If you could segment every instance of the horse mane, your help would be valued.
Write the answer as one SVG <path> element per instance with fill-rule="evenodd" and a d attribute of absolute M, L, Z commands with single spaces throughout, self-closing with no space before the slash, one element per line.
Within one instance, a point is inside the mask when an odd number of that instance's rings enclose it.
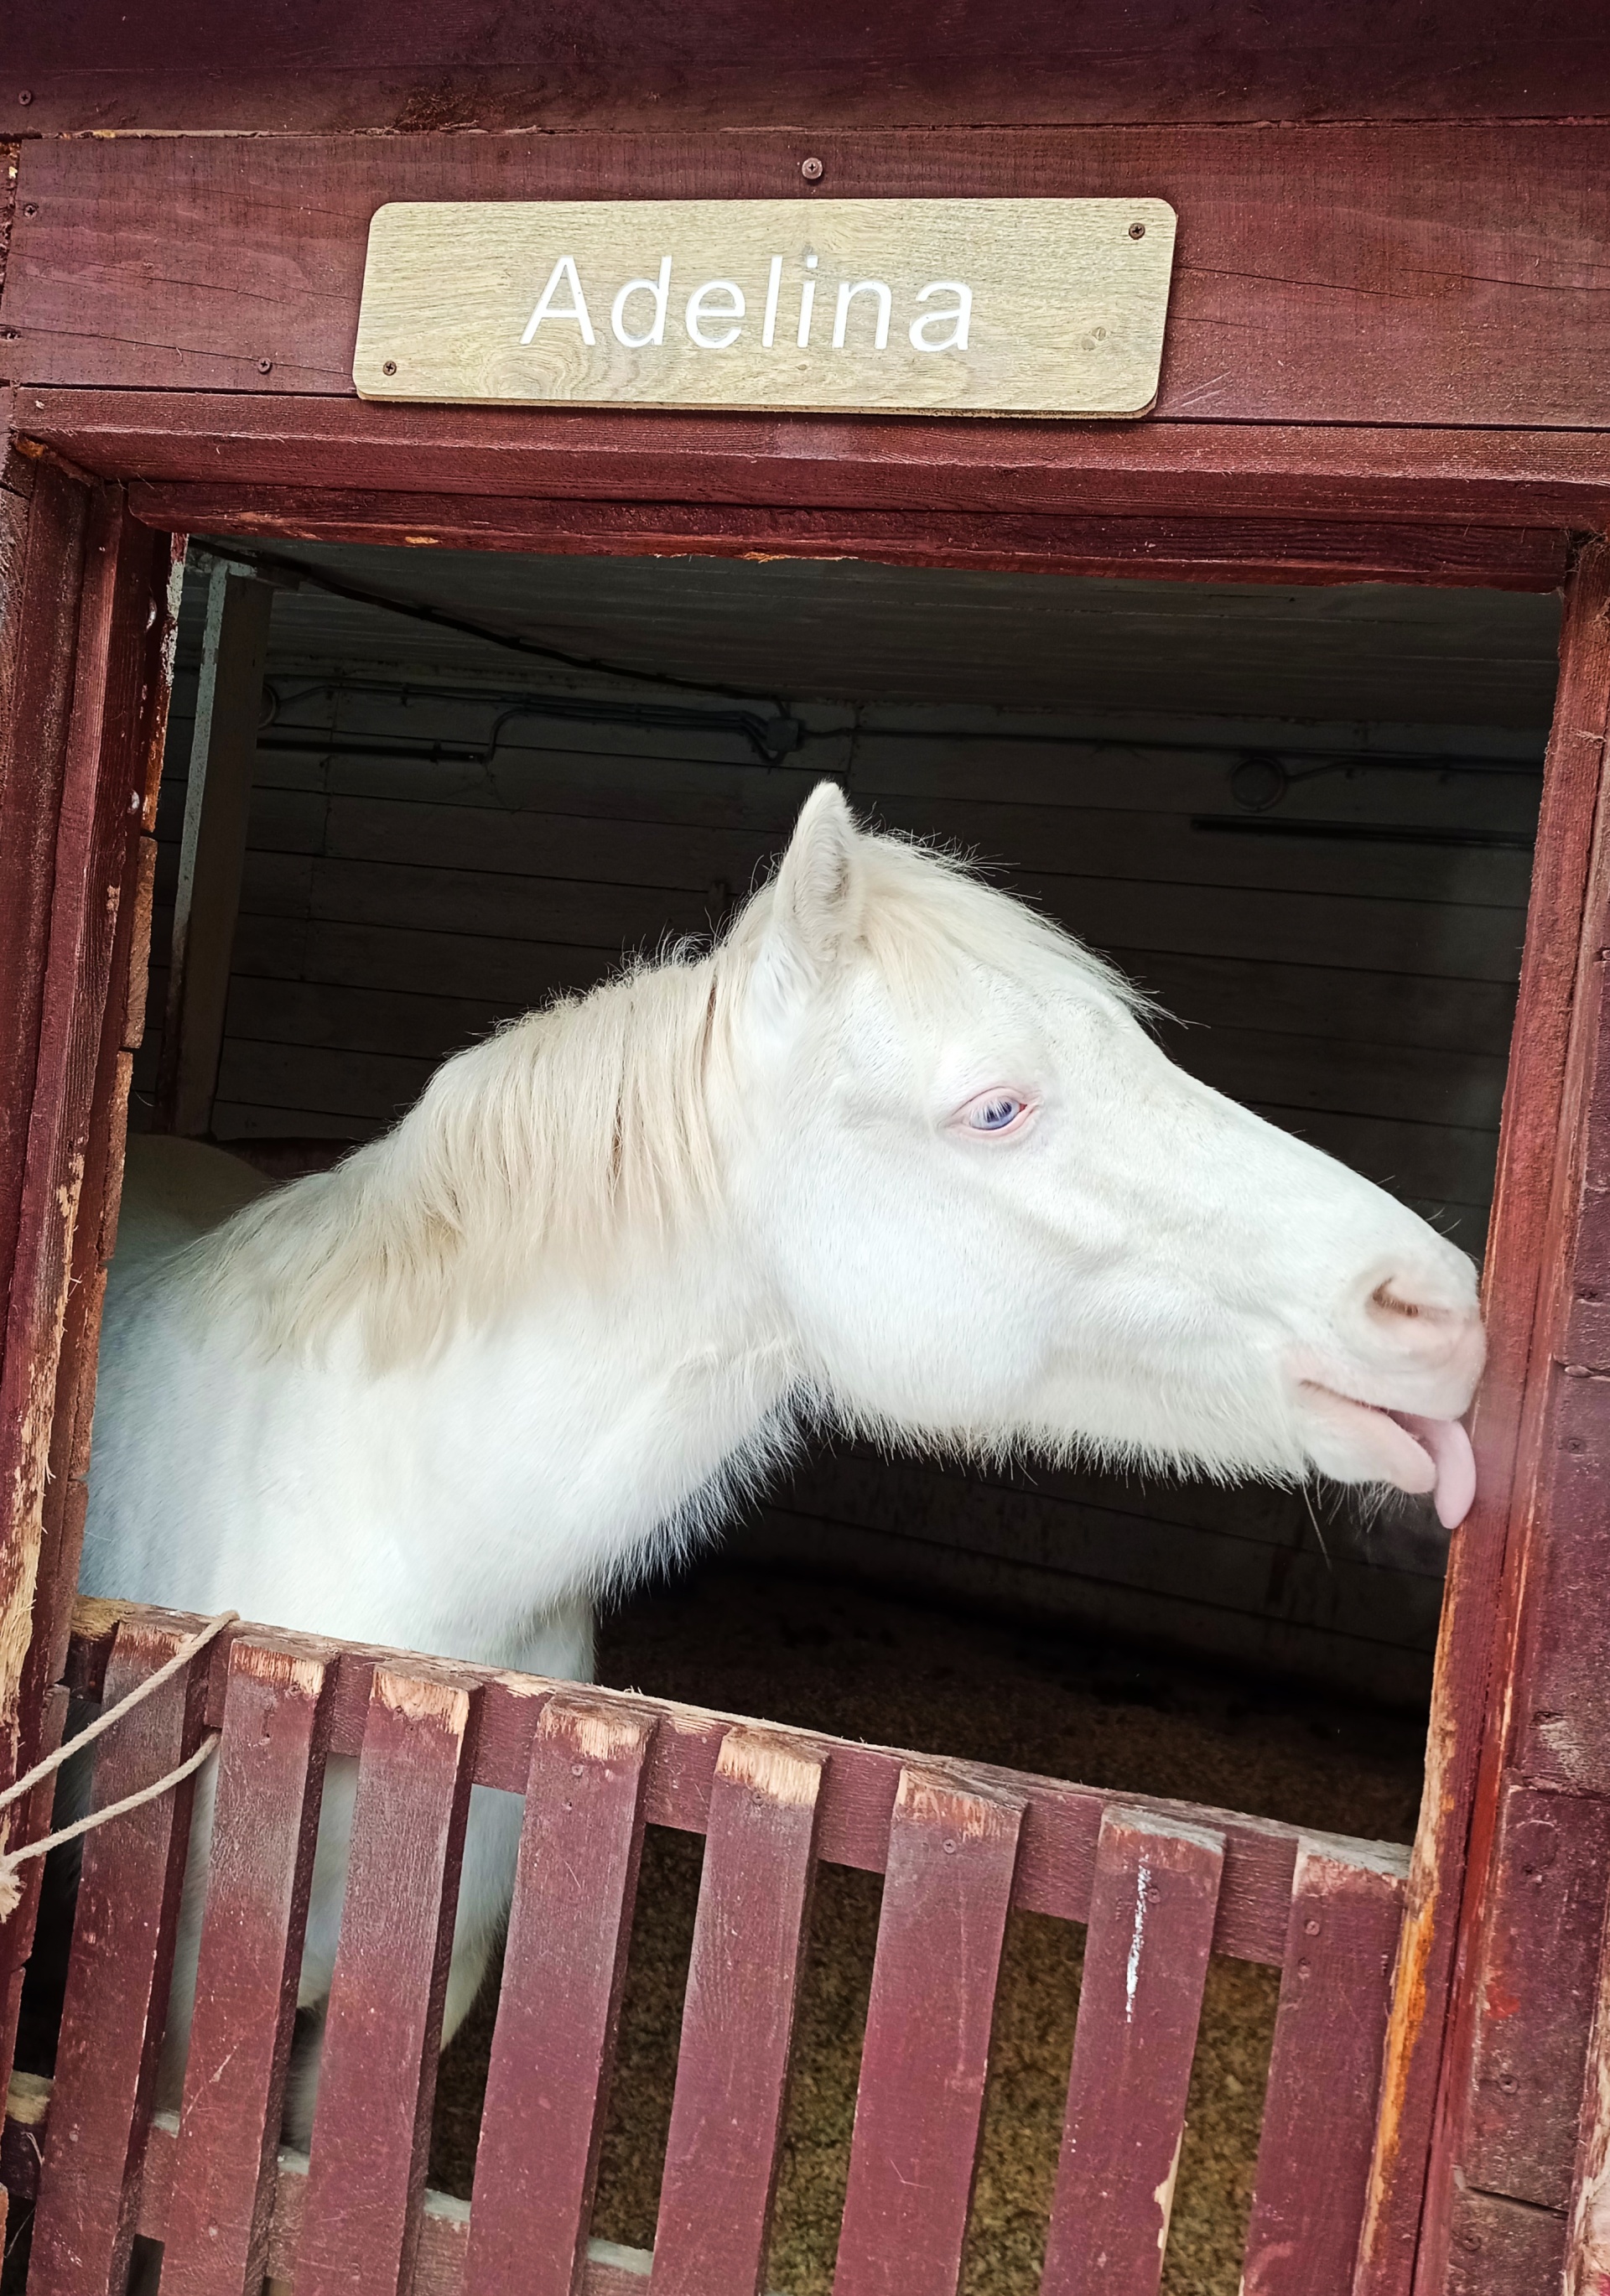
<path fill-rule="evenodd" d="M 253 1202 L 191 1250 L 198 1307 L 244 1314 L 268 1351 L 307 1352 L 350 1323 L 375 1369 L 417 1360 L 471 1320 L 490 1321 L 529 1285 L 534 1267 L 546 1257 L 586 1267 L 628 1233 L 669 1234 L 718 1208 L 722 1190 L 712 1098 L 732 1077 L 732 1020 L 771 910 L 767 885 L 741 911 L 722 939 L 701 955 L 682 947 L 525 1016 L 444 1062 L 397 1126 L 327 1172 L 308 1176 Z M 865 880 L 858 941 L 900 1004 L 915 1007 L 957 988 L 980 965 L 1067 976 L 1070 961 L 1091 985 L 1132 1007 L 1139 1002 L 1117 974 L 1048 919 L 983 883 L 955 856 L 892 837 L 863 835 L 857 843 Z"/>

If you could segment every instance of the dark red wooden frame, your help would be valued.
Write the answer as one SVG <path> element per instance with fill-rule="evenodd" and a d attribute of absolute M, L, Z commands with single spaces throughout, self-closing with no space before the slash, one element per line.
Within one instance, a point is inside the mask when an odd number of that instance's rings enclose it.
<path fill-rule="evenodd" d="M 1610 702 L 1602 532 L 1610 522 L 1610 442 L 1593 409 L 1602 370 L 1586 279 L 1558 272 L 1552 365 L 1523 356 L 1536 279 L 1482 277 L 1481 248 L 1520 204 L 1524 240 L 1565 250 L 1610 177 L 1605 130 L 1542 128 L 1428 139 L 1416 129 L 1310 146 L 1374 185 L 1409 292 L 1366 360 L 1329 373 L 1302 297 L 1380 291 L 1334 271 L 1293 283 L 1292 265 L 1333 263 L 1327 203 L 1244 129 L 1131 143 L 1124 165 L 1182 167 L 1220 243 L 1181 246 L 1199 278 L 1257 273 L 1256 301 L 1196 302 L 1196 327 L 1251 329 L 1321 362 L 1306 401 L 1259 382 L 1214 404 L 1176 360 L 1154 422 L 1117 427 L 607 415 L 361 407 L 329 363 L 317 294 L 259 292 L 261 270 L 297 238 L 306 171 L 328 165 L 353 216 L 378 186 L 513 184 L 645 188 L 775 191 L 797 164 L 794 136 L 515 146 L 425 137 L 391 147 L 37 145 L 25 152 L 12 277 L 24 282 L 10 460 L 0 492 L 0 653 L 19 699 L 0 760 L 0 850 L 21 865 L 3 913 L 2 1105 L 29 1110 L 26 1131 L 0 1132 L 0 1244 L 18 1239 L 0 1411 L 0 1465 L 11 1498 L 0 1577 L 0 1686 L 19 1760 L 61 1726 L 60 1671 L 81 1510 L 99 1282 L 115 1218 L 119 1101 L 134 1039 L 151 856 L 119 792 L 149 794 L 165 699 L 166 533 L 209 527 L 287 552 L 309 537 L 547 549 L 851 554 L 935 564 L 1236 579 L 1474 581 L 1548 590 L 1570 577 L 1564 676 L 1548 767 L 1488 1277 L 1494 1363 L 1477 1424 L 1483 1502 L 1456 1541 L 1361 2288 L 1530 2292 L 1558 2278 L 1610 1844 L 1610 1712 L 1603 1711 L 1598 1456 L 1609 1419 L 1598 1231 L 1609 1110 L 1598 1075 L 1600 951 L 1610 940 L 1599 803 Z M 1008 137 L 909 138 L 825 143 L 834 191 L 995 183 L 1023 147 Z M 143 353 L 144 390 L 125 390 L 133 316 L 149 316 L 180 194 L 217 226 L 191 347 Z M 1119 147 L 1043 133 L 1027 159 L 1034 183 L 1113 173 Z M 1456 160 L 1473 197 L 1468 259 L 1425 207 Z M 49 276 L 89 232 L 103 259 L 73 278 L 82 330 L 67 349 Z M 331 250 L 308 242 L 328 296 L 351 270 L 350 218 Z M 0 1939 L 12 2007 L 27 1912 Z"/>

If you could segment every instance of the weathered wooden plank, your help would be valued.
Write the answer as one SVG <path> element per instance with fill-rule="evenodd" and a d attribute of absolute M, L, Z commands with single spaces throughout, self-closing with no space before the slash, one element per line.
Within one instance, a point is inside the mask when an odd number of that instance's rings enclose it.
<path fill-rule="evenodd" d="M 0 1005 L 0 1312 L 7 1297 L 21 1210 L 24 1161 L 36 1062 L 55 865 L 58 806 L 66 763 L 83 549 L 93 492 L 52 462 L 23 463 L 30 482 L 28 496 L 0 488 L 0 681 L 8 697 L 0 731 L 0 979 L 6 986 Z"/>
<path fill-rule="evenodd" d="M 29 2271 L 62 2296 L 122 2296 L 136 2228 L 151 2097 L 163 2030 L 187 1846 L 193 1780 L 86 1834 Z M 160 1777 L 187 1757 L 203 1734 L 206 1675 L 201 1666 L 190 1668 L 145 1701 L 103 1742 L 96 1759 L 92 1808 L 104 1808 Z M 185 1635 L 127 1619 L 119 1626 L 104 1685 L 109 1702 L 125 1695 L 174 1655 Z"/>
<path fill-rule="evenodd" d="M 979 2138 L 996 1985 L 1023 1808 L 1022 1800 L 981 1792 L 957 1774 L 905 1767 L 893 1812 L 834 2296 L 953 2296 L 958 2282 Z"/>
<path fill-rule="evenodd" d="M 162 2283 L 169 2296 L 258 2296 L 267 2270 L 268 2230 L 329 1724 L 329 1669 L 316 1658 L 278 1652 L 268 1643 L 237 1636 L 230 1651 L 196 1993 L 164 2240 Z"/>
<path fill-rule="evenodd" d="M 165 486 L 133 481 L 130 507 L 152 526 L 382 546 L 408 530 L 432 547 L 587 554 L 850 557 L 891 565 L 969 567 L 982 570 L 1176 580 L 1234 579 L 1326 583 L 1401 580 L 1547 593 L 1558 587 L 1567 570 L 1566 537 L 1556 529 L 1276 521 L 1058 517 L 1041 521 L 1024 514 L 834 512 L 565 504 L 454 496 L 325 494 L 304 488 L 227 489 L 213 484 Z"/>
<path fill-rule="evenodd" d="M 1486 1981 L 1477 1942 L 1487 1925 L 1507 1915 L 1493 1888 L 1498 1818 L 1511 1722 L 1521 1731 L 1524 1765 L 1541 1783 L 1573 1784 L 1557 1767 L 1569 1739 L 1557 1726 L 1581 1695 L 1581 1727 L 1598 1727 L 1597 1668 L 1580 1660 L 1602 1646 L 1604 1571 L 1581 1569 L 1586 1527 L 1603 1513 L 1598 1486 L 1576 1472 L 1588 1435 L 1568 1424 L 1543 1433 L 1551 1406 L 1569 1414 L 1579 1382 L 1555 1372 L 1575 1291 L 1597 1289 L 1572 1152 L 1587 1129 L 1598 1146 L 1603 1120 L 1590 1118 L 1602 1035 L 1602 964 L 1610 858 L 1604 843 L 1605 742 L 1610 720 L 1610 551 L 1601 541 L 1582 551 L 1567 593 L 1558 698 L 1549 748 L 1488 1266 L 1488 1370 L 1474 1426 L 1480 1497 L 1453 1546 L 1429 1745 L 1426 1795 L 1410 1890 L 1411 1920 L 1397 1988 L 1365 2258 L 1383 2290 L 1405 2288 L 1416 2245 L 1432 2285 L 1449 2256 L 1449 2223 L 1463 2145 L 1472 2042 Z M 1444 2028 L 1456 1947 L 1463 1943 L 1465 1974 Z M 1439 2086 L 1452 2109 L 1436 2116 Z"/>
<path fill-rule="evenodd" d="M 735 1729 L 725 1738 L 716 1768 L 653 2251 L 652 2296 L 759 2296 L 765 2264 L 811 1882 L 817 1810 L 824 1767 L 823 1756 L 781 1734 Z"/>
<path fill-rule="evenodd" d="M 904 123 L 1222 120 L 1506 119 L 1610 113 L 1610 54 L 1576 12 L 1553 4 L 1524 24 L 1486 0 L 1452 25 L 1370 9 L 1342 31 L 1327 6 L 1296 5 L 1274 26 L 1252 4 L 1236 5 L 1202 27 L 1152 0 L 1126 18 L 1123 42 L 1093 45 L 1085 21 L 1043 4 L 1024 8 L 1004 50 L 973 15 L 936 20 L 909 4 L 891 7 L 875 28 L 853 9 L 781 7 L 735 50 L 727 11 L 703 4 L 645 27 L 628 8 L 601 10 L 584 45 L 562 10 L 536 8 L 518 34 L 497 8 L 480 4 L 447 17 L 415 0 L 397 9 L 362 0 L 333 25 L 322 11 L 299 4 L 248 43 L 230 23 L 202 17 L 141 40 L 119 9 L 97 5 L 75 19 L 73 43 L 29 21 L 12 59 L 12 76 L 28 90 L 33 131 L 47 135 L 120 127 L 286 131 L 420 128 L 439 122 L 484 129 L 661 127 L 666 113 L 710 131 L 812 121 L 818 131 Z M 554 57 L 534 78 L 532 54 Z"/>
<path fill-rule="evenodd" d="M 1041 2290 L 1046 2296 L 1152 2296 L 1161 2279 L 1223 1858 L 1223 1836 L 1199 1826 L 1168 1824 L 1111 1805 L 1104 1815 L 1085 1954 L 1065 2121 Z"/>
<path fill-rule="evenodd" d="M 465 2273 L 466 2296 L 571 2296 L 581 2280 L 642 1846 L 644 1771 L 656 1726 L 651 1712 L 566 1693 L 545 1704 L 532 1746 L 518 1871 L 480 2137 Z"/>
<path fill-rule="evenodd" d="M 1314 1842 L 1300 1849 L 1294 1878 L 1289 1931 L 1267 2089 L 1243 2281 L 1245 2296 L 1349 2296 L 1363 2222 L 1379 2100 L 1392 1978 L 1401 1930 L 1407 1860 L 1396 1850 L 1370 1855 Z"/>
<path fill-rule="evenodd" d="M 1510 1778 L 1502 1796 L 1492 1866 L 1493 1911 L 1480 1940 L 1485 1987 L 1472 2030 L 1461 2165 L 1470 2185 L 1540 2206 L 1564 2210 L 1570 2203 L 1586 2054 L 1597 1990 L 1600 1919 L 1610 1876 L 1610 1804 L 1600 1798 L 1547 1791 Z"/>
<path fill-rule="evenodd" d="M 1014 1905 L 1080 1923 L 1088 1918 L 1102 1809 L 1111 1797 L 1099 1789 L 1021 1774 L 990 1764 L 954 1762 L 944 1772 L 963 1792 L 995 1795 L 1026 1809 L 1011 1890 Z M 1214 1932 L 1214 1952 L 1281 1966 L 1287 1950 L 1293 1869 L 1304 1832 L 1280 1822 L 1146 1796 L 1125 1795 L 1125 1808 L 1211 1826 L 1226 1835 L 1225 1865 Z M 891 1820 L 903 1771 L 927 1775 L 923 1756 L 801 1731 L 789 1735 L 828 1758 L 818 1815 L 817 1855 L 826 1861 L 878 1873 L 888 1866 Z M 586 1697 L 606 1711 L 667 1718 L 675 1726 L 657 1733 L 647 1763 L 644 1805 L 646 1822 L 703 1833 L 719 1749 L 735 1718 L 591 1686 Z M 431 1677 L 481 1697 L 472 1764 L 475 1782 L 518 1793 L 526 1792 L 536 1727 L 551 1685 L 538 1678 L 433 1660 Z M 407 1671 L 411 1654 L 248 1627 L 287 1651 L 337 1654 L 330 1751 L 355 1756 L 362 1747 L 376 1664 Z M 201 1622 L 191 1615 L 111 1601 L 79 1601 L 67 1681 L 77 1695 L 99 1698 L 116 1628 L 131 1617 L 185 1633 Z M 221 1652 L 209 1672 L 209 1725 L 221 1721 L 225 1673 Z"/>
<path fill-rule="evenodd" d="M 307 2189 L 294 2277 L 300 2296 L 398 2296 L 407 2286 L 418 2241 L 437 2056 L 470 1789 L 476 1701 L 472 1692 L 429 1674 L 380 1666 L 373 1673 L 353 1818 L 341 1929 L 326 2017 Z"/>
<path fill-rule="evenodd" d="M 33 387 L 15 394 L 17 428 L 103 476 L 180 483 L 200 480 L 581 497 L 798 504 L 1133 512 L 1195 510 L 1202 514 L 1465 518 L 1599 531 L 1610 512 L 1610 447 L 1601 433 L 1518 427 L 1479 430 L 1192 420 L 1189 414 L 1139 425 L 978 424 L 938 419 L 918 426 L 870 416 L 799 424 L 742 416 L 599 414 L 579 409 L 550 421 L 524 410 L 374 407 L 349 398 L 286 398 L 253 390 Z"/>
<path fill-rule="evenodd" d="M 167 1006 L 155 1111 L 157 1128 L 190 1136 L 206 1133 L 223 1035 L 274 593 L 271 586 L 214 561 L 209 580 L 201 675 L 186 785 L 184 828 L 169 950 Z"/>
<path fill-rule="evenodd" d="M 822 137 L 823 192 L 834 196 L 1039 194 L 1167 194 L 1184 219 L 1160 413 L 1223 421 L 1593 427 L 1602 422 L 1603 316 L 1581 250 L 1606 234 L 1606 135 L 1598 126 L 1550 126 L 936 131 Z M 24 146 L 4 309 L 21 381 L 346 394 L 367 222 L 379 204 L 395 199 L 809 195 L 800 177 L 800 133 L 793 129 L 723 139 L 696 131 L 528 137 L 509 143 L 445 133 L 304 140 L 294 136 L 39 140 Z M 168 257 L 176 230 L 187 246 L 180 277 Z M 1342 213 L 1368 217 L 1369 228 L 1338 234 Z M 1538 291 L 1547 291 L 1554 324 L 1537 324 Z"/>
<path fill-rule="evenodd" d="M 0 1739 L 8 1766 L 26 1767 L 45 1746 L 39 1733 L 64 1656 L 82 1527 L 103 1264 L 110 1242 L 120 1165 L 121 1100 L 130 1078 L 120 1045 L 132 931 L 124 905 L 139 836 L 154 798 L 169 678 L 173 606 L 170 538 L 146 537 L 127 519 L 114 489 L 94 489 L 75 543 L 48 526 L 45 562 L 24 584 L 21 611 L 43 616 L 42 643 L 62 606 L 55 553 L 68 546 L 78 611 L 67 725 L 31 670 L 21 691 L 37 714 L 23 719 L 7 830 L 35 865 L 48 844 L 51 853 L 46 940 L 38 945 L 37 885 L 21 906 L 29 923 L 0 996 L 9 1013 L 4 1056 L 28 1116 L 22 1170 L 0 1173 L 13 1251 L 0 1380 L 0 1488 L 7 1494 L 0 1548 Z M 23 1906 L 0 1933 L 0 2070 L 8 2065 L 37 1883 L 29 1875 Z M 34 814 L 28 791 L 34 737 L 45 743 Z M 58 630 L 58 670 L 65 667 L 67 637 Z M 59 773 L 50 745 L 62 734 Z"/>
<path fill-rule="evenodd" d="M 1559 2296 L 1566 2249 L 1566 2224 L 1561 2214 L 1461 2185 L 1452 2196 L 1447 2269 L 1441 2284 L 1447 2296 Z M 1589 2290 L 1582 2296 L 1598 2296 L 1598 2290 Z"/>

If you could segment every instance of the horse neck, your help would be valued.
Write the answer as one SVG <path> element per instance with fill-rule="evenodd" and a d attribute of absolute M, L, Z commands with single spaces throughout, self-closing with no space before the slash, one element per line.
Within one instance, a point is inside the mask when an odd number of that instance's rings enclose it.
<path fill-rule="evenodd" d="M 478 1558 L 474 1579 L 489 1587 L 487 1619 L 547 1611 L 636 1570 L 719 1517 L 732 1494 L 764 1460 L 795 1374 L 791 1356 L 739 1254 L 708 1233 L 617 1251 L 607 1267 L 571 1277 L 557 1267 L 501 1316 L 456 1333 L 432 1360 L 396 1378 L 380 1375 L 358 1406 L 379 1450 L 396 1439 L 456 1463 L 455 1513 Z M 426 1490 L 416 1526 L 420 1554 L 440 1554 L 439 1494 Z M 443 1583 L 444 1600 L 462 1571 L 455 1562 Z"/>

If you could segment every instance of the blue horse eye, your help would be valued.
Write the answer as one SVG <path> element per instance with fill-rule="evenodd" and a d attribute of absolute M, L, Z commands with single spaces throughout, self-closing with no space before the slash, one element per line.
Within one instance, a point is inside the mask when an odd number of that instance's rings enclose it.
<path fill-rule="evenodd" d="M 979 1128 L 990 1129 L 1002 1128 L 1012 1121 L 1023 1104 L 1010 1098 L 1002 1098 L 988 1104 L 977 1112 L 974 1121 Z"/>

